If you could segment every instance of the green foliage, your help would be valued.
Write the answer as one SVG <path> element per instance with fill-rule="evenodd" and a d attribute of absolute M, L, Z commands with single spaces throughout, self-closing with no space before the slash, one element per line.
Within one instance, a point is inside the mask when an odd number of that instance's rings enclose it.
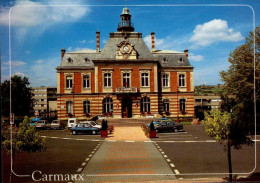
<path fill-rule="evenodd" d="M 231 100 L 226 97 L 222 97 L 223 101 L 222 110 L 230 112 L 231 108 L 235 116 L 236 124 L 245 124 L 244 130 L 247 130 L 247 133 L 251 131 L 252 132 L 254 128 L 254 88 L 256 93 L 256 104 L 259 105 L 260 101 L 260 66 L 259 62 L 260 54 L 260 27 L 256 27 L 255 32 L 255 38 L 253 32 L 251 32 L 245 43 L 234 50 L 230 55 L 228 59 L 231 65 L 227 71 L 221 71 L 220 75 L 222 79 L 225 83 L 223 88 L 225 92 L 234 96 L 233 100 Z M 255 70 L 255 78 L 254 75 L 254 68 Z M 254 46 L 254 40 L 256 44 Z"/>
<path fill-rule="evenodd" d="M 222 143 L 228 141 L 229 139 L 228 137 L 230 133 L 231 117 L 231 116 L 229 113 L 225 112 L 226 113 L 221 113 L 221 111 L 213 109 L 213 110 L 209 111 L 211 112 L 209 113 L 204 112 L 205 118 L 202 122 L 202 123 L 205 128 L 207 135 L 215 139 L 217 142 Z"/>
<path fill-rule="evenodd" d="M 223 90 L 221 86 L 223 85 L 198 85 L 200 86 L 195 86 L 194 94 L 195 96 L 204 95 L 206 96 L 219 95 L 222 91 Z"/>
<path fill-rule="evenodd" d="M 210 137 L 214 138 L 217 142 L 226 145 L 228 144 L 236 149 L 241 149 L 243 144 L 251 145 L 253 142 L 247 135 L 245 129 L 244 131 L 244 127 L 246 126 L 246 123 L 241 123 L 241 122 L 237 120 L 235 115 L 227 112 L 222 112 L 219 110 L 213 109 L 208 113 L 204 112 L 205 118 L 202 122 L 202 123 L 205 128 L 206 134 Z"/>
<path fill-rule="evenodd" d="M 12 84 L 11 83 L 12 103 L 12 113 L 14 113 L 16 117 L 17 116 L 24 116 L 29 114 L 32 107 L 32 99 L 29 85 L 29 81 L 27 77 L 22 77 L 15 75 L 11 78 Z M 9 116 L 10 112 L 10 80 L 6 80 L 1 84 L 2 108 L 2 115 L 5 116 Z"/>
<path fill-rule="evenodd" d="M 45 143 L 45 138 L 42 138 L 36 131 L 35 127 L 33 126 L 28 125 L 29 119 L 26 115 L 22 123 L 20 123 L 19 127 L 12 127 L 12 145 L 13 151 L 20 152 L 22 151 L 30 153 L 33 152 L 42 151 L 46 150 Z M 10 127 L 6 127 L 2 129 L 2 147 L 8 152 L 10 152 L 11 148 L 11 144 Z"/>

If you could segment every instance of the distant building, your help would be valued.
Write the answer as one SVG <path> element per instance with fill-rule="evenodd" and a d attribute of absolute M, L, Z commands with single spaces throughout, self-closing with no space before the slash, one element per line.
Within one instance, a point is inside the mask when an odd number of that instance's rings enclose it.
<path fill-rule="evenodd" d="M 117 32 L 112 32 L 104 48 L 100 51 L 100 32 L 96 32 L 96 50 L 84 50 L 68 52 L 64 49 L 61 50 L 61 62 L 57 68 L 57 89 L 58 101 L 57 106 L 59 119 L 67 119 L 70 115 L 84 120 L 87 116 L 93 116 L 102 114 L 112 118 L 136 118 L 163 115 L 170 117 L 194 117 L 194 97 L 193 68 L 190 64 L 188 58 L 188 49 L 182 52 L 170 50 L 155 50 L 155 33 L 151 32 L 151 38 L 152 48 L 150 51 L 142 38 L 142 33 L 134 32 L 134 28 L 131 20 L 131 15 L 128 8 L 124 8 L 121 16 L 121 21 L 118 26 Z"/>
<path fill-rule="evenodd" d="M 32 88 L 33 98 L 33 104 L 34 114 L 38 116 L 45 117 L 52 117 L 57 116 L 57 88 L 55 87 L 34 87 Z"/>
<path fill-rule="evenodd" d="M 201 95 L 199 96 L 194 96 L 195 102 L 195 114 L 197 118 L 204 119 L 204 112 L 208 112 L 212 109 L 216 109 L 220 108 L 221 102 L 222 101 L 220 96 L 218 95 Z"/>

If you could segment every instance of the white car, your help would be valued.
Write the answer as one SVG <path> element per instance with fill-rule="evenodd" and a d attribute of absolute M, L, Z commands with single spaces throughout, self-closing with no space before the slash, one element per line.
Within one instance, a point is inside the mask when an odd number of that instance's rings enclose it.
<path fill-rule="evenodd" d="M 84 121 L 79 123 L 84 124 L 89 124 L 93 127 L 101 129 L 102 127 L 102 126 L 97 124 L 96 122 L 92 121 Z"/>
<path fill-rule="evenodd" d="M 68 129 L 71 129 L 74 125 L 78 124 L 78 119 L 76 118 L 69 118 L 68 121 L 67 125 Z"/>

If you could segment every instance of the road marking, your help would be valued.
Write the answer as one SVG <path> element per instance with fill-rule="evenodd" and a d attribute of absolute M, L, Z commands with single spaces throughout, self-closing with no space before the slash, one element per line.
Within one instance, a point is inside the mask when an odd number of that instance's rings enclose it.
<path fill-rule="evenodd" d="M 162 151 L 162 149 L 157 149 L 160 151 Z"/>
<path fill-rule="evenodd" d="M 78 140 L 81 141 L 85 139 L 76 139 L 74 140 Z"/>
<path fill-rule="evenodd" d="M 154 142 L 152 141 L 143 141 L 146 142 Z"/>
<path fill-rule="evenodd" d="M 55 138 L 55 139 L 59 137 L 49 137 L 51 138 Z"/>
<path fill-rule="evenodd" d="M 85 161 L 89 161 L 90 159 L 91 158 L 86 158 Z"/>
<path fill-rule="evenodd" d="M 77 172 L 81 172 L 83 168 L 79 168 L 77 171 Z"/>
<path fill-rule="evenodd" d="M 84 161 L 81 166 L 85 166 L 86 164 Z"/>
<path fill-rule="evenodd" d="M 91 153 L 89 156 L 90 157 L 92 157 Z"/>
<path fill-rule="evenodd" d="M 99 140 L 90 140 L 93 141 L 101 141 Z"/>
<path fill-rule="evenodd" d="M 72 138 L 61 138 L 67 140 Z"/>
<path fill-rule="evenodd" d="M 180 174 L 180 172 L 176 169 L 174 169 L 175 174 Z"/>
<path fill-rule="evenodd" d="M 48 137 L 46 136 L 40 136 L 43 137 Z"/>
<path fill-rule="evenodd" d="M 166 158 L 169 156 L 166 155 L 162 155 Z"/>
<path fill-rule="evenodd" d="M 174 167 L 176 166 L 172 163 L 170 163 L 171 168 L 172 167 Z"/>
<path fill-rule="evenodd" d="M 90 152 L 93 154 L 96 152 L 94 151 Z"/>
<path fill-rule="evenodd" d="M 166 154 L 163 152 L 161 152 L 161 154 Z"/>
<path fill-rule="evenodd" d="M 124 141 L 127 142 L 136 142 L 134 141 Z"/>
<path fill-rule="evenodd" d="M 183 178 L 178 178 L 181 180 L 183 180 Z"/>
<path fill-rule="evenodd" d="M 109 142 L 116 142 L 116 140 L 106 140 Z"/>
<path fill-rule="evenodd" d="M 166 159 L 167 162 L 171 162 L 171 160 L 170 159 Z"/>

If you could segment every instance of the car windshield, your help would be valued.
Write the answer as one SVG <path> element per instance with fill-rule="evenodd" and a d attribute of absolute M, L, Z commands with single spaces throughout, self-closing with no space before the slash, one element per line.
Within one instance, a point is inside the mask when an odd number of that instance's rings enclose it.
<path fill-rule="evenodd" d="M 89 123 L 93 126 L 98 125 L 94 122 L 92 121 Z"/>

